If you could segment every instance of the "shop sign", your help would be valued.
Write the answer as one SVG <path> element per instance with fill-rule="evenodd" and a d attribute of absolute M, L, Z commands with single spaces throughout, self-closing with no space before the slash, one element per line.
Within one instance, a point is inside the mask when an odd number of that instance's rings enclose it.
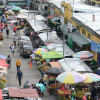
<path fill-rule="evenodd" d="M 100 53 L 100 44 L 93 41 L 91 41 L 91 50 L 95 51 L 96 52 Z"/>

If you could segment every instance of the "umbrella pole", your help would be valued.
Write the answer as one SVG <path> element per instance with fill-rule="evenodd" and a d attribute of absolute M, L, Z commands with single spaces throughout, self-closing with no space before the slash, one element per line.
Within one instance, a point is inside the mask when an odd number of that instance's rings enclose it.
<path fill-rule="evenodd" d="M 56 89 L 57 89 L 56 78 L 55 76 L 55 96 L 57 94 Z"/>

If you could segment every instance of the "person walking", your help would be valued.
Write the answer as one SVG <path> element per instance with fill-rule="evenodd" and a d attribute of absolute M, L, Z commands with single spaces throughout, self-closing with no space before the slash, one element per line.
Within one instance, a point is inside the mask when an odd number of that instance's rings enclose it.
<path fill-rule="evenodd" d="M 23 75 L 22 70 L 21 72 L 19 68 L 16 76 L 16 80 L 18 77 L 19 85 L 20 87 L 21 85 L 21 81 L 23 77 Z"/>
<path fill-rule="evenodd" d="M 19 58 L 16 62 L 17 72 L 18 70 L 19 68 L 20 70 L 21 62 Z"/>
<path fill-rule="evenodd" d="M 7 64 L 9 65 L 9 69 L 11 66 L 11 59 L 9 54 L 7 58 Z"/>
<path fill-rule="evenodd" d="M 10 47 L 12 56 L 14 56 L 14 51 L 15 47 L 13 43 L 12 43 Z"/>
<path fill-rule="evenodd" d="M 16 33 L 17 29 L 17 28 L 18 27 L 14 26 L 13 30 L 15 33 L 16 36 L 17 34 Z"/>
<path fill-rule="evenodd" d="M 9 30 L 7 26 L 6 31 L 7 38 L 9 38 Z"/>
<path fill-rule="evenodd" d="M 5 23 L 5 26 L 4 26 L 6 30 L 8 27 L 8 25 L 6 21 Z"/>
<path fill-rule="evenodd" d="M 10 23 L 11 29 L 13 29 L 13 23 Z"/>
<path fill-rule="evenodd" d="M 0 25 L 1 33 L 3 32 L 3 23 L 2 21 Z"/>
<path fill-rule="evenodd" d="M 17 40 L 14 36 L 13 41 L 15 48 L 16 46 L 16 44 Z"/>

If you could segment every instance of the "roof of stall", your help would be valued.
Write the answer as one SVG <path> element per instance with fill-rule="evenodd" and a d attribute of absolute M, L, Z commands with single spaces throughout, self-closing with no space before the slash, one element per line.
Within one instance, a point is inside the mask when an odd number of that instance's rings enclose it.
<path fill-rule="evenodd" d="M 62 67 L 66 72 L 71 71 L 85 72 L 92 72 L 92 70 L 79 58 L 67 58 L 59 60 L 58 61 Z"/>
<path fill-rule="evenodd" d="M 39 37 L 42 39 L 43 42 L 46 44 L 47 44 L 47 47 L 50 51 L 63 52 L 63 41 L 57 35 L 52 36 L 52 32 L 48 32 L 48 39 L 47 39 L 47 32 L 41 33 L 41 34 L 39 34 Z M 70 56 L 75 53 L 66 44 L 64 44 L 64 54 L 65 56 Z M 48 44 L 47 43 L 48 43 Z"/>
<path fill-rule="evenodd" d="M 61 64 L 60 66 L 59 62 L 50 62 L 48 63 L 52 66 L 51 67 L 61 68 Z"/>

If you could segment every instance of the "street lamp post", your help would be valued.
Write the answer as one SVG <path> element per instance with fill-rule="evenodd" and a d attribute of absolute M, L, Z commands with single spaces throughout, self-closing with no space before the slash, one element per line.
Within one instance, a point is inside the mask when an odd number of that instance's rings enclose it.
<path fill-rule="evenodd" d="M 64 57 L 65 59 L 64 52 L 65 46 L 64 48 L 65 44 L 64 46 L 65 42 L 65 34 L 63 32 L 63 59 Z"/>
<path fill-rule="evenodd" d="M 30 0 L 28 0 L 28 18 L 29 16 L 29 12 L 30 2 L 29 4 Z"/>
<path fill-rule="evenodd" d="M 47 41 L 48 39 L 48 17 L 47 19 Z"/>

